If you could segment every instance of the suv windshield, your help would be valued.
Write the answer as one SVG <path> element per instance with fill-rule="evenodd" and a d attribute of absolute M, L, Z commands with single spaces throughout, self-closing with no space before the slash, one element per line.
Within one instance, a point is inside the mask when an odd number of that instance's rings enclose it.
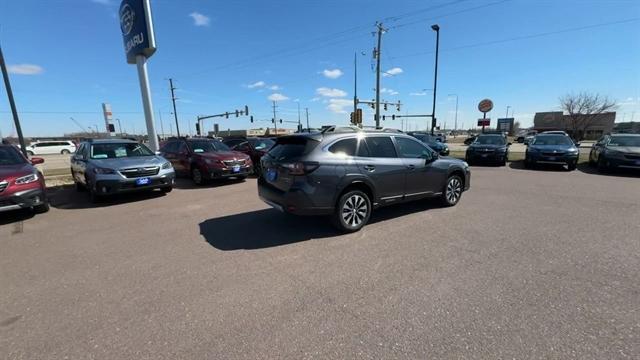
<path fill-rule="evenodd" d="M 412 134 L 413 137 L 427 144 L 435 144 L 438 142 L 435 137 L 430 136 L 432 135 L 424 134 Z"/>
<path fill-rule="evenodd" d="M 197 153 L 210 153 L 222 151 L 230 151 L 229 147 L 221 142 L 214 140 L 210 140 L 206 141 L 205 140 L 201 141 L 192 141 L 188 142 L 190 148 L 192 152 Z"/>
<path fill-rule="evenodd" d="M 24 158 L 13 148 L 9 146 L 0 147 L 0 166 L 5 165 L 16 165 L 25 163 Z"/>
<path fill-rule="evenodd" d="M 613 136 L 608 144 L 608 146 L 617 146 L 636 147 L 640 147 L 640 136 Z"/>
<path fill-rule="evenodd" d="M 532 145 L 573 145 L 572 141 L 569 137 L 562 135 L 539 135 L 533 139 Z"/>
<path fill-rule="evenodd" d="M 143 144 L 133 143 L 104 143 L 102 144 L 92 144 L 90 157 L 93 159 L 106 159 L 130 157 L 150 156 L 154 156 L 155 154 Z"/>
<path fill-rule="evenodd" d="M 248 140 L 254 148 L 256 150 L 267 150 L 271 148 L 275 143 L 273 140 L 269 139 L 248 139 Z"/>
<path fill-rule="evenodd" d="M 481 135 L 476 138 L 476 139 L 474 143 L 476 144 L 487 145 L 505 145 L 506 143 L 504 137 L 499 135 Z"/>

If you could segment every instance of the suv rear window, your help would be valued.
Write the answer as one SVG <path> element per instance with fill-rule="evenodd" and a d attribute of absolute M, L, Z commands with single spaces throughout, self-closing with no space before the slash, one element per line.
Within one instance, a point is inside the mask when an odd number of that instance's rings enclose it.
<path fill-rule="evenodd" d="M 269 150 L 267 154 L 278 161 L 285 160 L 289 160 L 303 156 L 309 153 L 320 143 L 316 140 L 300 136 L 295 136 L 291 137 L 281 138 L 277 139 L 275 145 Z"/>

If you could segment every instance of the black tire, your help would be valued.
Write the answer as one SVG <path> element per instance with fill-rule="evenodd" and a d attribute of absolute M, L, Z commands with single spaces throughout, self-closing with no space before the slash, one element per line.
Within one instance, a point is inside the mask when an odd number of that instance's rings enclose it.
<path fill-rule="evenodd" d="M 102 198 L 101 197 L 101 196 L 96 193 L 96 189 L 94 189 L 94 186 L 86 179 L 85 178 L 86 188 L 87 190 L 89 195 L 89 199 L 92 204 L 96 204 L 100 202 Z"/>
<path fill-rule="evenodd" d="M 50 210 L 50 206 L 47 199 L 44 199 L 44 202 L 41 204 L 33 207 L 33 211 L 37 214 L 40 214 L 48 212 Z"/>
<path fill-rule="evenodd" d="M 204 178 L 202 173 L 198 167 L 197 166 L 193 166 L 191 170 L 191 178 L 194 183 L 195 184 L 199 186 L 204 184 Z"/>
<path fill-rule="evenodd" d="M 70 151 L 66 149 L 62 149 L 64 150 L 61 150 L 61 154 L 64 155 L 70 154 Z"/>
<path fill-rule="evenodd" d="M 337 204 L 333 217 L 333 224 L 341 231 L 349 233 L 359 231 L 369 221 L 372 210 L 372 204 L 367 194 L 359 190 L 352 190 L 342 195 Z"/>
<path fill-rule="evenodd" d="M 168 186 L 160 188 L 161 192 L 165 193 L 169 193 L 173 190 L 173 186 Z"/>
<path fill-rule="evenodd" d="M 596 162 L 593 160 L 592 159 L 592 155 L 590 152 L 589 157 L 588 164 L 590 167 L 594 167 L 596 166 Z"/>
<path fill-rule="evenodd" d="M 608 164 L 607 164 L 605 159 L 601 156 L 599 156 L 597 162 L 597 168 L 598 172 L 603 173 L 604 173 L 608 172 L 609 168 Z"/>
<path fill-rule="evenodd" d="M 462 195 L 464 188 L 462 179 L 457 175 L 451 175 L 447 180 L 444 186 L 441 197 L 441 201 L 443 205 L 448 207 L 456 205 L 459 201 Z"/>
<path fill-rule="evenodd" d="M 76 191 L 80 192 L 84 192 L 86 189 L 86 187 L 82 184 L 78 182 L 74 182 L 75 184 Z"/>
<path fill-rule="evenodd" d="M 568 171 L 572 171 L 576 170 L 577 166 L 577 161 L 573 161 L 575 162 L 571 162 L 567 164 L 567 169 Z"/>

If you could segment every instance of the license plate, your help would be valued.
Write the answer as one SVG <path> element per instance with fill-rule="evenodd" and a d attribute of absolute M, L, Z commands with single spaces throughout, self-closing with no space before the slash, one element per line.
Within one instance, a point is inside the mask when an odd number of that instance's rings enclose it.
<path fill-rule="evenodd" d="M 481 156 L 484 158 L 485 158 L 489 155 L 487 154 L 482 154 Z"/>
<path fill-rule="evenodd" d="M 232 168 L 232 172 L 236 173 L 240 172 L 240 165 L 234 165 Z"/>
<path fill-rule="evenodd" d="M 135 183 L 139 186 L 144 185 L 148 185 L 150 182 L 150 178 L 138 178 Z"/>
<path fill-rule="evenodd" d="M 556 159 L 556 157 L 549 157 L 548 160 L 551 161 L 555 161 Z"/>
<path fill-rule="evenodd" d="M 276 180 L 277 178 L 277 173 L 276 169 L 272 168 L 268 168 L 270 169 L 267 169 L 266 176 L 267 180 L 272 182 Z"/>

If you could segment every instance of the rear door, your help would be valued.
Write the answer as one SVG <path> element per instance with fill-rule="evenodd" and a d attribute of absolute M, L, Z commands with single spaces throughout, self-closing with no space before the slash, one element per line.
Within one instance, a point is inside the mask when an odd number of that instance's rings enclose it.
<path fill-rule="evenodd" d="M 405 197 L 408 199 L 415 199 L 428 196 L 441 190 L 444 183 L 444 172 L 433 166 L 434 160 L 437 155 L 430 149 L 422 143 L 412 139 L 403 137 L 395 137 L 395 140 L 398 152 L 406 167 L 405 180 Z"/>
<path fill-rule="evenodd" d="M 399 158 L 390 135 L 372 135 L 364 138 L 360 145 L 358 157 L 356 159 L 360 171 L 371 179 L 375 185 L 378 198 L 380 202 L 384 204 L 396 202 L 403 198 L 405 191 L 405 178 L 406 166 L 401 158 Z"/>

